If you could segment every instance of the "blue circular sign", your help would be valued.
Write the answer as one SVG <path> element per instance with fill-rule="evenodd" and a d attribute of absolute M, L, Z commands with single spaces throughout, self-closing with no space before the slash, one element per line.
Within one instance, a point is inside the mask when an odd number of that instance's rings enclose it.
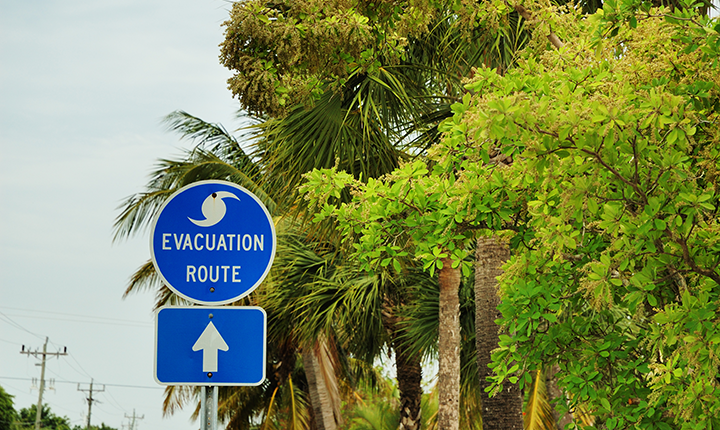
<path fill-rule="evenodd" d="M 208 180 L 194 183 L 184 187 L 173 194 L 162 206 L 153 224 L 151 234 L 151 257 L 157 272 L 165 284 L 179 296 L 199 304 L 224 304 L 233 302 L 251 293 L 266 277 L 274 259 L 276 248 L 276 236 L 273 220 L 266 208 L 258 198 L 243 187 L 227 181 Z"/>

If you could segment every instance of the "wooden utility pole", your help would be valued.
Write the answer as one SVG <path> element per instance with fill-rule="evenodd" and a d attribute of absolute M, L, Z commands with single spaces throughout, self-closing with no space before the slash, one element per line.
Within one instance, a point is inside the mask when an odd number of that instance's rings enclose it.
<path fill-rule="evenodd" d="M 94 381 L 91 377 L 91 382 L 88 389 L 82 389 L 78 383 L 78 391 L 88 392 L 88 397 L 86 398 L 88 402 L 88 408 L 87 423 L 86 430 L 90 430 L 91 420 L 92 403 L 97 400 L 93 398 L 93 392 L 101 392 L 105 391 L 105 386 L 103 385 L 102 389 L 93 388 Z"/>
<path fill-rule="evenodd" d="M 125 413 L 125 418 L 131 419 L 129 424 L 128 427 L 129 430 L 136 430 L 136 420 L 143 419 L 144 419 L 144 415 L 140 416 L 136 416 L 135 409 L 133 409 L 133 413 L 132 417 L 131 417 L 126 414 Z"/>
<path fill-rule="evenodd" d="M 23 345 L 20 354 L 32 355 L 37 358 L 41 356 L 41 374 L 39 384 L 39 393 L 36 413 L 35 430 L 40 430 L 40 426 L 42 415 L 42 401 L 45 384 L 45 365 L 47 356 L 54 356 L 58 357 L 62 355 L 67 355 L 67 347 L 64 348 L 63 352 L 48 353 L 47 351 L 48 337 L 46 337 L 42 352 L 36 351 L 25 350 L 25 346 Z"/>

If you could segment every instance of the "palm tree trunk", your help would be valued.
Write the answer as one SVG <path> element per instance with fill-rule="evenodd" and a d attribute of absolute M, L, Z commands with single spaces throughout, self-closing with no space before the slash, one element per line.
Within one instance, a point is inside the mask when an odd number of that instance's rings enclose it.
<path fill-rule="evenodd" d="M 396 376 L 400 398 L 400 419 L 398 430 L 420 430 L 422 423 L 421 415 L 422 389 L 422 374 L 421 359 L 419 355 L 413 354 L 400 337 L 401 331 L 398 325 L 398 318 L 395 312 L 395 306 L 386 295 L 382 316 L 383 325 L 390 338 L 392 348 L 395 354 Z"/>
<path fill-rule="evenodd" d="M 325 340 L 319 339 L 312 348 L 304 348 L 302 353 L 303 363 L 308 384 L 311 405 L 312 407 L 315 426 L 316 430 L 335 430 L 342 420 L 339 411 L 339 392 L 332 364 L 330 362 Z"/>
<path fill-rule="evenodd" d="M 488 366 L 491 361 L 490 355 L 492 350 L 497 348 L 499 340 L 498 327 L 494 321 L 501 316 L 497 309 L 500 300 L 497 290 L 497 277 L 503 273 L 501 266 L 509 259 L 510 255 L 509 247 L 494 236 L 489 237 L 482 237 L 477 240 L 476 255 L 475 290 L 476 316 L 476 340 L 477 356 L 480 386 L 483 391 L 489 384 L 487 377 L 492 375 L 492 371 Z M 522 405 L 522 399 L 517 385 L 511 385 L 507 382 L 503 385 L 503 390 L 492 398 L 484 397 L 482 410 L 483 430 L 523 430 Z"/>
<path fill-rule="evenodd" d="M 560 370 L 558 365 L 552 365 L 547 373 L 546 382 L 548 396 L 548 400 L 554 403 L 562 401 L 564 401 L 564 396 L 557 384 L 557 374 Z M 566 428 L 566 426 L 573 423 L 573 416 L 570 412 L 562 414 L 557 410 L 557 405 L 554 404 L 553 411 L 553 415 L 558 429 L 562 430 Z"/>
<path fill-rule="evenodd" d="M 407 347 L 403 345 L 401 341 L 393 339 L 393 348 L 395 352 L 396 374 L 400 396 L 400 421 L 398 430 L 420 430 L 422 425 L 421 412 L 422 388 L 421 384 L 422 380 L 422 370 L 420 356 L 415 354 L 411 354 Z"/>
<path fill-rule="evenodd" d="M 443 266 L 439 273 L 439 352 L 438 395 L 439 402 L 438 411 L 438 430 L 459 430 L 460 368 L 460 340 L 459 303 L 460 268 L 452 268 L 452 261 L 449 257 L 442 260 Z"/>

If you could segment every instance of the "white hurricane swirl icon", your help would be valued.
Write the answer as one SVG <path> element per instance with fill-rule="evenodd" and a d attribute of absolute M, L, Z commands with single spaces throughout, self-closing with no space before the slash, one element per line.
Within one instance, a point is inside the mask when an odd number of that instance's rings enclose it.
<path fill-rule="evenodd" d="M 220 222 L 224 217 L 226 213 L 226 206 L 223 200 L 225 198 L 233 198 L 240 200 L 235 194 L 223 191 L 215 192 L 208 196 L 204 201 L 201 208 L 202 213 L 205 219 L 201 220 L 195 220 L 188 217 L 188 219 L 196 225 L 202 227 L 210 227 Z"/>

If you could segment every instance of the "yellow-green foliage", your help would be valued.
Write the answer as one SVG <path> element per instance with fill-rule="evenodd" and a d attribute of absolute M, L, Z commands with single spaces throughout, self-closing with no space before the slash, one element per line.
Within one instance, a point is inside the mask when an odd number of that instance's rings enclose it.
<path fill-rule="evenodd" d="M 366 269 L 388 267 L 402 272 L 402 258 L 409 253 L 434 272 L 448 255 L 469 274 L 465 248 L 480 231 L 504 231 L 514 249 L 502 280 L 501 323 L 505 332 L 494 355 L 497 384 L 517 382 L 528 388 L 533 373 L 542 365 L 559 365 L 558 381 L 572 403 L 593 416 L 595 428 L 707 429 L 720 427 L 720 226 L 718 221 L 720 148 L 720 24 L 689 10 L 652 9 L 634 0 L 607 0 L 602 10 L 591 16 L 569 13 L 560 16 L 551 6 L 536 8 L 532 40 L 518 59 L 517 67 L 508 70 L 478 69 L 467 85 L 468 94 L 452 107 L 454 116 L 441 125 L 445 141 L 430 151 L 431 161 L 412 160 L 384 179 L 361 184 L 348 175 L 330 170 L 309 174 L 311 196 L 320 206 L 318 218 L 335 217 L 346 234 L 356 234 L 355 252 Z M 326 196 L 337 195 L 347 185 L 355 190 L 353 203 L 336 206 Z M 493 20 L 489 9 L 476 13 L 476 20 L 502 27 L 503 17 Z M 548 40 L 549 31 L 562 36 L 563 48 L 553 50 Z M 488 3 L 498 11 L 501 3 Z"/>
<path fill-rule="evenodd" d="M 503 322 L 509 334 L 496 354 L 498 381 L 520 376 L 544 362 L 558 360 L 564 388 L 606 427 L 712 428 L 720 415 L 720 315 L 720 245 L 717 212 L 719 202 L 717 168 L 720 162 L 720 72 L 718 53 L 720 25 L 686 11 L 650 10 L 620 17 L 608 2 L 605 10 L 586 18 L 576 18 L 578 32 L 560 51 L 544 50 L 531 43 L 518 67 L 501 76 L 491 70 L 480 70 L 467 87 L 475 95 L 456 109 L 461 114 L 446 128 L 450 141 L 465 140 L 463 146 L 473 159 L 487 162 L 501 154 L 514 160 L 511 166 L 497 170 L 498 186 L 526 196 L 524 226 L 503 281 Z M 456 162 L 457 152 L 443 151 L 444 163 Z M 515 364 L 521 364 L 518 372 L 508 370 Z"/>
<path fill-rule="evenodd" d="M 251 113 L 274 116 L 284 115 L 287 106 L 310 101 L 322 91 L 325 84 L 338 85 L 353 71 L 376 67 L 378 58 L 387 62 L 397 62 L 402 55 L 408 38 L 424 33 L 433 18 L 450 7 L 445 3 L 423 0 L 412 1 L 399 4 L 393 1 L 336 0 L 309 0 L 269 2 L 260 0 L 234 2 L 229 18 L 225 23 L 225 39 L 221 45 L 220 62 L 235 73 L 228 81 L 230 90 L 238 97 L 243 108 Z"/>

